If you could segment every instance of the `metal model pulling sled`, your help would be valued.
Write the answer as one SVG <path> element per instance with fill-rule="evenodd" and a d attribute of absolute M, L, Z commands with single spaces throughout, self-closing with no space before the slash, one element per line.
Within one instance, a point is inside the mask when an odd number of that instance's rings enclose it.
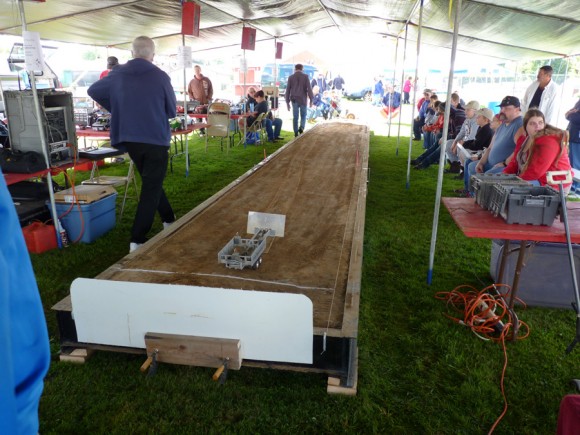
<path fill-rule="evenodd" d="M 276 236 L 280 237 L 284 237 L 285 216 L 274 214 L 255 212 L 249 212 L 248 216 L 247 233 L 254 234 L 252 238 L 243 238 L 237 234 L 218 252 L 218 262 L 224 264 L 227 268 L 243 270 L 248 267 L 255 269 L 259 267 L 262 261 L 262 255 L 265 251 L 268 237 L 272 237 Z"/>
<path fill-rule="evenodd" d="M 268 229 L 255 229 L 257 230 L 251 239 L 243 239 L 238 235 L 234 236 L 218 254 L 218 262 L 225 264 L 226 268 L 239 269 L 241 270 L 247 267 L 258 268 L 262 261 L 261 257 L 266 247 L 267 240 L 268 236 L 275 236 L 275 231 Z"/>

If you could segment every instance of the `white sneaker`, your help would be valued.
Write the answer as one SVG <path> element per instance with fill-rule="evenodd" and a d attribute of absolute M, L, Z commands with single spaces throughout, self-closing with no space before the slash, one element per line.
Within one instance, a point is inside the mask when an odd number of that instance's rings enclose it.
<path fill-rule="evenodd" d="M 170 227 L 174 222 L 163 222 L 163 229 L 166 229 Z"/>
<path fill-rule="evenodd" d="M 138 243 L 131 242 L 130 245 L 130 251 L 128 252 L 132 253 L 133 252 L 142 246 L 142 244 Z"/>

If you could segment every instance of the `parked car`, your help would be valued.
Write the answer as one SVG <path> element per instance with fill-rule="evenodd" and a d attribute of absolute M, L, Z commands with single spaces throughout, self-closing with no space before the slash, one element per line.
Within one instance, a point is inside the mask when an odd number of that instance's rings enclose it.
<path fill-rule="evenodd" d="M 361 99 L 368 102 L 372 102 L 372 79 L 369 83 L 365 82 L 345 80 L 344 92 L 343 93 L 344 97 L 351 100 Z"/>

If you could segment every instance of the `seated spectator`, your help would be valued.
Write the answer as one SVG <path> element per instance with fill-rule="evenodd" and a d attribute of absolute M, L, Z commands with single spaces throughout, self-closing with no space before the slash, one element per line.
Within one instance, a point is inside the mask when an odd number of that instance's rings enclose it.
<path fill-rule="evenodd" d="M 548 185 L 546 173 L 552 171 L 567 171 L 571 169 L 568 153 L 568 132 L 557 128 L 545 123 L 544 113 L 537 109 L 531 109 L 526 112 L 523 120 L 524 134 L 518 138 L 513 157 L 502 172 L 509 174 L 516 174 L 521 178 L 534 184 L 544 186 Z M 567 194 L 570 190 L 571 182 L 562 186 Z M 554 189 L 558 190 L 558 185 L 551 185 Z"/>
<path fill-rule="evenodd" d="M 462 101 L 457 93 L 453 93 L 451 96 L 451 110 L 449 130 L 449 134 L 451 138 L 455 138 L 460 131 L 466 118 L 466 114 L 463 105 Z"/>
<path fill-rule="evenodd" d="M 256 119 L 261 113 L 265 113 L 266 115 L 262 121 L 267 133 L 268 141 L 272 142 L 281 140 L 280 133 L 282 125 L 282 120 L 279 118 L 273 118 L 269 110 L 268 103 L 265 97 L 263 90 L 260 90 L 255 93 L 255 97 L 257 104 L 253 113 L 247 119 L 247 127 L 251 126 Z"/>
<path fill-rule="evenodd" d="M 257 104 L 257 102 L 255 98 L 255 95 L 256 91 L 254 87 L 250 87 L 248 90 L 246 105 L 246 112 L 252 112 L 251 108 L 253 104 L 254 109 Z"/>
<path fill-rule="evenodd" d="M 330 94 L 329 91 L 326 91 L 322 93 L 320 109 L 325 120 L 328 119 L 332 108 L 331 103 L 332 103 L 332 99 Z"/>
<path fill-rule="evenodd" d="M 432 134 L 433 145 L 414 161 L 416 165 L 413 169 L 424 169 L 428 167 L 432 164 L 439 161 L 441 144 L 446 140 L 447 139 L 453 139 L 455 136 L 454 128 L 461 125 L 465 119 L 463 110 L 457 109 L 451 104 L 448 125 L 448 131 L 447 138 L 445 139 L 442 138 L 443 130 L 445 106 L 445 102 L 439 105 L 438 109 L 440 114 L 437 122 L 431 127 L 436 129 Z"/>
<path fill-rule="evenodd" d="M 514 96 L 507 96 L 501 101 L 500 108 L 502 122 L 495 132 L 489 147 L 488 146 L 478 162 L 472 162 L 465 166 L 464 189 L 459 193 L 462 195 L 471 195 L 468 191 L 470 175 L 477 173 L 495 173 L 502 172 L 506 165 L 506 161 L 513 152 L 515 148 L 515 139 L 517 131 L 522 125 L 522 119 L 519 99 Z"/>
<path fill-rule="evenodd" d="M 311 123 L 315 123 L 316 118 L 322 115 L 322 111 L 323 107 L 322 98 L 319 87 L 317 85 L 312 88 L 314 98 L 312 101 L 312 105 L 307 108 L 307 122 Z"/>
<path fill-rule="evenodd" d="M 330 99 L 329 118 L 336 117 L 340 117 L 341 111 L 342 113 L 341 102 L 341 97 L 336 91 L 332 90 L 330 93 Z"/>
<path fill-rule="evenodd" d="M 417 117 L 413 121 L 413 140 L 417 141 L 421 140 L 421 136 L 422 128 L 425 123 L 425 112 L 429 103 L 429 100 L 433 92 L 429 89 L 425 89 L 423 92 L 423 97 L 418 101 L 417 106 L 418 113 Z"/>
<path fill-rule="evenodd" d="M 450 163 L 450 169 L 445 172 L 453 173 L 457 173 L 461 172 L 461 166 L 457 152 L 457 144 L 461 145 L 465 142 L 474 140 L 478 129 L 478 125 L 475 114 L 480 107 L 479 102 L 475 101 L 470 101 L 465 108 L 466 120 L 462 125 L 456 137 L 447 141 L 446 146 L 446 154 L 447 158 Z"/>
<path fill-rule="evenodd" d="M 433 143 L 430 133 L 425 133 L 425 126 L 431 126 L 438 120 L 439 114 L 438 108 L 440 104 L 437 95 L 432 95 L 428 100 L 428 104 L 425 111 L 423 127 L 420 129 L 424 132 L 423 144 L 423 148 L 427 149 L 431 147 Z"/>
<path fill-rule="evenodd" d="M 392 85 L 387 85 L 387 91 L 382 100 L 383 107 L 380 114 L 387 118 L 393 118 L 397 116 L 399 112 L 401 100 L 401 94 L 395 90 Z"/>
<path fill-rule="evenodd" d="M 461 170 L 462 173 L 466 163 L 467 162 L 476 161 L 480 157 L 483 150 L 489 146 L 495 130 L 499 124 L 499 117 L 495 117 L 492 111 L 486 107 L 477 111 L 475 119 L 478 127 L 476 135 L 474 140 L 469 140 L 457 145 L 457 154 L 460 162 Z M 463 179 L 463 175 L 459 175 L 457 179 Z M 496 127 L 492 129 L 492 125 L 495 121 Z"/>
<path fill-rule="evenodd" d="M 433 104 L 432 108 L 426 111 L 425 124 L 422 129 L 424 137 L 424 149 L 430 149 L 435 143 L 436 137 L 437 135 L 443 127 L 444 117 L 444 107 L 443 103 L 436 100 Z"/>

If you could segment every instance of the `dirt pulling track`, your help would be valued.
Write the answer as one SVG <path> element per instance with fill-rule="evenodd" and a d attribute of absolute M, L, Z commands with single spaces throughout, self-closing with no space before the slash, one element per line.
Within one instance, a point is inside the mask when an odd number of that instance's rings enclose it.
<path fill-rule="evenodd" d="M 244 365 L 324 373 L 329 375 L 328 392 L 356 395 L 358 363 L 357 343 L 368 162 L 369 128 L 352 122 L 335 121 L 319 125 L 284 146 L 268 158 L 182 217 L 168 229 L 159 233 L 144 245 L 95 277 L 100 280 L 184 285 L 219 289 L 261 291 L 300 294 L 311 299 L 313 308 L 312 364 L 299 364 L 244 360 Z M 286 215 L 285 237 L 270 238 L 259 269 L 229 269 L 218 262 L 218 253 L 236 233 L 245 238 L 249 211 Z M 142 349 L 78 342 L 70 295 L 52 307 L 57 313 L 61 343 L 61 359 L 82 360 L 94 349 L 142 354 Z"/>
<path fill-rule="evenodd" d="M 361 171 L 368 155 L 368 127 L 355 124 L 336 122 L 320 125 L 285 146 L 265 164 L 249 172 L 206 202 L 182 217 L 170 230 L 161 233 L 133 254 L 126 257 L 96 277 L 101 279 L 191 285 L 237 289 L 303 293 L 314 302 L 314 327 L 342 329 L 345 299 L 361 183 Z M 269 239 L 268 246 L 261 265 L 257 270 L 247 269 L 242 270 L 228 269 L 217 261 L 217 253 L 237 232 L 245 238 L 248 211 L 281 214 L 286 216 L 285 237 Z"/>

